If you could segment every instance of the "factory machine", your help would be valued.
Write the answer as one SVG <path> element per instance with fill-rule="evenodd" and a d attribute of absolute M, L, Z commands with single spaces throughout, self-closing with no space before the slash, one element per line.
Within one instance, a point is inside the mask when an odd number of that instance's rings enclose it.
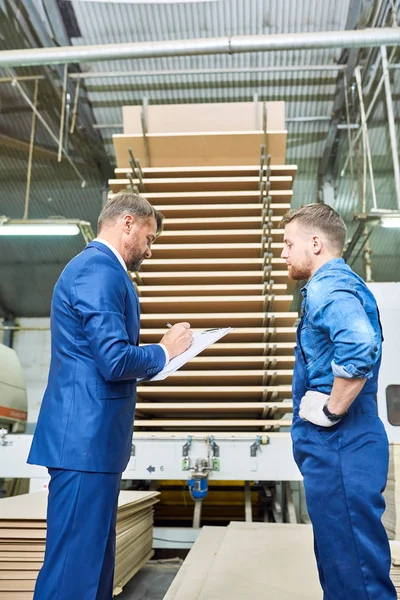
<path fill-rule="evenodd" d="M 158 107 L 124 107 L 124 134 L 113 136 L 118 166 L 110 183 L 111 195 L 125 189 L 136 189 L 166 216 L 164 231 L 153 247 L 153 256 L 132 279 L 141 303 L 141 344 L 159 342 L 165 330 L 165 322 L 189 321 L 195 331 L 218 327 L 233 327 L 230 333 L 164 381 L 138 384 L 134 435 L 131 458 L 123 477 L 123 485 L 162 491 L 156 510 L 155 547 L 190 548 L 202 523 L 225 524 L 230 520 L 296 522 L 306 517 L 300 473 L 293 459 L 290 432 L 292 406 L 291 393 L 297 314 L 293 309 L 293 290 L 282 258 L 283 236 L 278 222 L 290 208 L 296 166 L 285 165 L 286 143 L 283 102 L 256 106 L 249 104 L 213 105 L 208 120 L 205 105 Z M 0 369 L 0 389 L 13 389 L 15 393 L 0 410 L 5 412 L 5 428 L 0 439 L 0 477 L 29 478 L 31 492 L 47 487 L 47 469 L 25 464 L 33 436 L 20 433 L 26 418 L 26 395 L 22 371 L 12 350 L 6 348 Z M 400 283 L 370 284 L 379 304 L 385 336 L 384 350 L 377 407 L 391 442 L 400 441 L 400 334 Z"/>
<path fill-rule="evenodd" d="M 218 486 L 230 484 L 232 504 L 242 505 L 244 520 L 265 519 L 265 514 L 254 514 L 257 509 L 254 500 L 255 489 L 263 490 L 272 508 L 272 520 L 294 522 L 299 519 L 299 496 L 296 490 L 302 477 L 293 460 L 289 431 L 229 434 L 215 430 L 206 435 L 202 432 L 168 434 L 164 431 L 147 433 L 140 431 L 135 433 L 130 461 L 123 475 L 123 483 L 141 482 L 150 487 L 164 486 L 171 491 L 170 482 L 174 482 L 182 492 L 191 493 L 194 501 L 189 508 L 194 528 L 170 527 L 161 519 L 163 527 L 155 527 L 155 547 L 190 547 L 202 522 L 201 517 L 202 504 L 207 500 L 208 489 L 214 489 L 218 498 Z M 48 476 L 45 468 L 25 464 L 33 436 L 24 434 L 27 410 L 26 390 L 23 371 L 15 351 L 0 344 L 1 363 L 0 384 L 1 395 L 0 478 L 30 478 L 30 492 L 47 488 Z M 379 304 L 385 339 L 377 402 L 379 414 L 384 423 L 390 442 L 400 442 L 400 373 L 398 367 L 400 356 L 400 283 L 375 283 L 369 285 Z M 237 487 L 244 483 L 244 490 L 239 492 Z M 173 495 L 171 505 L 177 499 Z"/>

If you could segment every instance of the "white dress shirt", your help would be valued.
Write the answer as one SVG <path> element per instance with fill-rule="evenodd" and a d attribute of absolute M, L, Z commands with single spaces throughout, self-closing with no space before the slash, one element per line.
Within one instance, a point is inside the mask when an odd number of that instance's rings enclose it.
<path fill-rule="evenodd" d="M 124 260 L 120 254 L 116 249 L 115 247 L 110 244 L 110 243 L 103 239 L 98 237 L 96 237 L 93 241 L 101 243 L 108 247 L 113 253 L 116 257 L 126 272 L 127 272 L 127 268 L 126 264 Z M 162 343 L 158 344 L 163 350 L 165 354 L 166 361 L 165 366 L 169 363 L 170 360 L 168 351 L 166 347 L 162 344 L 160 344 Z"/>

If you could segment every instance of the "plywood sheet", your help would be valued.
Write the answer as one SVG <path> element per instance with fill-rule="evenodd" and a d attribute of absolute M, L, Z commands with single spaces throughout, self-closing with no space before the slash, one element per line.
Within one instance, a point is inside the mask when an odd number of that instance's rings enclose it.
<path fill-rule="evenodd" d="M 242 600 L 246 598 L 259 598 L 271 600 L 320 600 L 322 592 L 319 583 L 313 551 L 313 539 L 311 525 L 287 525 L 255 523 L 232 524 L 224 531 L 217 531 L 214 544 L 212 534 L 203 529 L 166 596 L 164 600 Z"/>
<path fill-rule="evenodd" d="M 225 598 L 241 600 L 247 595 L 253 597 L 260 597 L 268 591 L 268 600 L 320 600 L 321 592 L 313 550 L 313 538 L 311 525 L 286 525 L 273 529 L 275 524 L 257 524 L 257 527 L 251 526 L 229 527 L 198 600 L 221 600 Z"/>
<path fill-rule="evenodd" d="M 262 200 L 260 190 L 244 190 L 236 191 L 232 190 L 226 191 L 214 191 L 176 192 L 165 192 L 155 193 L 141 192 L 149 201 L 152 205 L 181 205 L 219 205 L 226 206 L 232 204 L 237 205 L 242 204 L 251 205 L 256 202 L 259 207 Z M 271 196 L 271 203 L 276 206 L 278 211 L 282 204 L 290 204 L 293 196 L 293 191 L 289 189 L 271 190 L 269 195 Z"/>
<path fill-rule="evenodd" d="M 6 591 L 8 592 L 0 591 L 0 600 L 32 600 L 33 596 L 33 592 L 14 592 Z"/>
<path fill-rule="evenodd" d="M 228 204 L 220 205 L 204 204 L 200 205 L 184 204 L 172 204 L 168 205 L 164 204 L 152 204 L 167 218 L 192 218 L 193 216 L 202 217 L 210 217 L 222 215 L 228 217 L 233 216 L 233 217 L 261 215 L 263 211 L 261 203 L 250 204 L 236 203 L 232 201 Z M 284 216 L 290 209 L 290 203 L 285 203 L 275 204 L 271 204 L 270 209 L 277 215 Z"/>
<path fill-rule="evenodd" d="M 225 527 L 210 527 L 206 526 L 201 529 L 201 533 L 189 553 L 166 594 L 163 600 L 177 600 L 178 593 L 181 600 L 188 600 L 195 599 L 200 592 L 210 570 L 227 530 Z"/>
<path fill-rule="evenodd" d="M 260 184 L 260 176 L 253 177 L 208 177 L 176 178 L 146 178 L 144 181 L 144 189 L 140 191 L 147 193 L 166 192 L 225 191 L 239 192 L 242 190 L 259 190 Z M 270 190 L 291 190 L 293 183 L 292 177 L 288 176 L 270 176 Z M 130 183 L 129 179 L 118 178 L 109 180 L 109 186 L 114 194 L 129 187 Z M 141 184 L 139 179 L 133 178 L 133 184 L 140 188 Z"/>
<path fill-rule="evenodd" d="M 241 295 L 235 296 L 225 295 L 219 296 L 215 295 L 187 296 L 167 296 L 162 297 L 158 296 L 140 298 L 141 309 L 144 314 L 155 313 L 176 312 L 181 312 L 185 311 L 189 314 L 210 310 L 215 313 L 257 311 L 262 311 L 268 308 L 271 311 L 280 311 L 286 313 L 289 311 L 292 301 L 292 297 L 284 296 L 276 296 L 272 297 L 259 295 Z"/>
<path fill-rule="evenodd" d="M 9 570 L 14 571 L 20 571 L 39 570 L 42 566 L 43 562 L 27 561 L 17 561 L 19 562 L 11 561 L 0 561 L 0 572 Z"/>
<path fill-rule="evenodd" d="M 167 167 L 146 167 L 142 168 L 144 180 L 156 178 L 219 177 L 243 177 L 260 176 L 260 163 L 255 165 L 227 166 L 216 165 L 211 167 L 207 166 Z M 294 179 L 297 173 L 297 165 L 270 165 L 270 176 L 289 176 Z M 125 179 L 132 174 L 132 169 L 130 168 L 115 168 L 115 177 Z M 124 132 L 128 134 L 133 132 Z"/>
<path fill-rule="evenodd" d="M 0 499 L 0 527 L 3 519 L 12 520 L 22 520 L 26 522 L 30 520 L 46 520 L 47 504 L 48 491 L 42 491 L 37 493 L 27 494 L 6 498 Z M 132 505 L 140 505 L 157 498 L 159 494 L 158 492 L 126 491 L 121 491 L 118 501 L 118 505 L 121 510 Z"/>
<path fill-rule="evenodd" d="M 278 342 L 274 340 L 267 342 L 257 342 L 243 343 L 239 342 L 235 343 L 215 344 L 204 352 L 203 355 L 215 357 L 227 354 L 236 353 L 249 355 L 264 354 L 272 359 L 276 356 L 281 356 L 294 351 L 295 342 L 294 339 L 290 342 Z"/>
<path fill-rule="evenodd" d="M 292 412 L 293 408 L 292 402 L 286 401 L 281 403 L 265 402 L 201 402 L 180 403 L 168 402 L 147 403 L 141 402 L 137 403 L 136 408 L 136 412 L 151 414 L 162 414 L 164 418 L 173 413 L 180 413 L 184 419 L 187 416 L 194 417 L 193 413 L 206 413 L 212 415 L 213 418 L 219 415 L 223 418 L 233 413 L 245 413 L 266 414 L 273 413 L 274 415 L 278 413 L 283 414 Z"/>
<path fill-rule="evenodd" d="M 274 356 L 270 357 L 262 355 L 258 356 L 246 355 L 240 356 L 238 347 L 236 356 L 204 356 L 196 357 L 187 363 L 182 367 L 182 371 L 190 370 L 195 371 L 204 369 L 217 370 L 229 370 L 253 369 L 255 370 L 263 368 L 277 368 L 279 374 L 282 369 L 292 371 L 294 364 L 294 355 L 280 356 Z"/>
<path fill-rule="evenodd" d="M 248 342 L 264 342 L 256 346 L 252 345 L 253 348 L 258 348 L 261 354 L 267 349 L 268 342 L 272 341 L 278 352 L 281 342 L 294 342 L 296 337 L 296 330 L 294 326 L 290 327 L 242 327 L 238 326 L 224 337 L 222 342 L 216 343 L 205 350 L 201 355 L 216 354 L 224 354 L 224 350 L 229 349 L 232 345 L 232 349 L 240 348 L 231 342 L 242 343 L 243 349 L 250 347 Z M 141 343 L 158 343 L 166 331 L 164 322 L 160 328 L 142 328 L 140 334 Z M 193 331 L 201 330 L 201 328 L 195 327 L 193 318 L 191 319 Z M 292 349 L 294 345 L 289 343 L 284 347 Z M 178 319 L 171 319 L 172 323 L 179 322 Z M 148 324 L 146 319 L 144 323 Z M 293 319 L 292 325 L 295 323 Z M 143 319 L 146 317 L 142 315 Z"/>
<path fill-rule="evenodd" d="M 285 400 L 291 398 L 292 390 L 291 385 L 263 385 L 231 386 L 225 385 L 213 386 L 209 385 L 197 386 L 167 386 L 143 385 L 138 386 L 137 391 L 138 401 L 155 400 L 187 401 L 204 399 L 210 401 L 228 399 L 239 401 L 248 399 L 269 401 L 279 399 Z"/>
<path fill-rule="evenodd" d="M 182 386 L 202 385 L 206 384 L 211 386 L 224 385 L 236 385 L 240 386 L 251 385 L 262 385 L 266 384 L 273 385 L 290 385 L 292 380 L 293 371 L 290 369 L 274 369 L 276 370 L 263 369 L 241 370 L 232 368 L 225 370 L 217 370 L 213 364 L 212 368 L 201 370 L 190 371 L 186 369 L 180 370 L 170 375 L 167 379 L 160 382 L 153 382 L 154 387 L 162 384 L 166 386 Z M 188 363 L 189 368 L 191 363 Z"/>
<path fill-rule="evenodd" d="M 209 296 L 217 296 L 228 295 L 233 296 L 263 295 L 265 291 L 264 285 L 260 284 L 244 284 L 240 283 L 219 285 L 215 284 L 208 284 L 198 282 L 197 285 L 139 285 L 137 288 L 138 293 L 141 298 L 148 297 L 185 296 L 201 296 L 201 294 Z M 288 306 L 283 310 L 288 310 L 292 301 L 292 296 L 288 297 L 281 292 L 286 291 L 286 285 L 275 285 L 270 287 L 273 294 L 277 293 L 284 303 L 286 299 L 287 304 L 281 304 L 277 302 L 277 306 Z M 197 273 L 196 281 L 199 278 Z"/>
<path fill-rule="evenodd" d="M 274 242 L 283 242 L 284 233 L 282 229 L 271 229 L 265 235 L 261 227 L 254 229 L 239 229 L 197 230 L 193 230 L 189 229 L 191 223 L 187 222 L 188 228 L 186 229 L 172 231 L 168 230 L 162 232 L 156 243 L 169 244 L 203 244 L 213 240 L 223 243 L 252 243 L 261 244 L 264 236 L 271 237 Z"/>
<path fill-rule="evenodd" d="M 139 428 L 148 428 L 152 429 L 156 428 L 183 429 L 188 431 L 193 430 L 207 430 L 211 431 L 222 428 L 231 430 L 233 431 L 237 429 L 266 430 L 279 427 L 291 427 L 291 419 L 279 419 L 275 420 L 271 419 L 218 419 L 184 419 L 180 420 L 174 419 L 152 419 L 148 420 L 144 419 L 135 419 L 135 430 Z"/>
<path fill-rule="evenodd" d="M 157 105 L 151 104 L 146 107 L 146 128 L 149 133 L 160 132 L 184 132 L 191 131 L 206 132 L 218 130 L 226 131 L 235 130 L 240 131 L 260 128 L 263 123 L 263 103 L 243 102 L 215 103 L 201 103 Z M 265 103 L 268 129 L 285 129 L 285 103 L 281 101 L 271 101 Z M 124 133 L 131 133 L 142 134 L 141 106 L 123 106 L 123 119 Z"/>
<path fill-rule="evenodd" d="M 216 257 L 221 258 L 236 257 L 240 258 L 245 257 L 249 257 L 256 258 L 264 255 L 264 252 L 272 253 L 273 256 L 277 258 L 280 256 L 284 246 L 283 242 L 273 242 L 264 249 L 262 243 L 206 243 L 198 244 L 194 243 L 178 244 L 172 244 L 164 243 L 162 241 L 155 243 L 152 249 L 152 253 L 155 258 L 178 258 L 182 256 L 190 258 L 212 258 Z"/>
<path fill-rule="evenodd" d="M 260 327 L 258 328 L 267 327 L 273 322 L 273 326 L 282 327 L 293 328 L 297 317 L 297 313 L 266 313 L 262 312 L 226 313 L 174 313 L 170 312 L 159 314 L 141 314 L 141 326 L 153 328 L 165 327 L 166 322 L 178 323 L 179 322 L 189 321 L 193 327 L 201 328 L 230 327 L 239 327 L 243 328 Z"/>
<path fill-rule="evenodd" d="M 36 494 L 29 494 L 0 500 L 0 516 L 8 518 L 0 520 L 0 598 L 19 598 L 21 593 L 32 595 L 36 578 L 43 561 L 46 533 L 45 522 L 47 506 L 47 490 Z M 152 541 L 153 505 L 157 502 L 158 492 L 133 492 L 124 490 L 120 492 L 117 519 L 117 544 L 115 574 L 114 582 L 117 587 L 126 581 L 152 554 Z"/>
<path fill-rule="evenodd" d="M 242 288 L 248 285 L 262 285 L 264 278 L 263 270 L 259 269 L 258 271 L 207 271 L 202 273 L 198 271 L 169 271 L 171 272 L 160 271 L 152 272 L 140 271 L 140 278 L 144 283 L 143 288 L 150 286 L 187 285 L 215 285 L 220 282 L 223 285 L 236 285 L 240 284 Z M 272 271 L 270 274 L 270 279 L 275 282 L 271 287 L 271 292 L 276 294 L 279 293 L 285 294 L 289 286 L 287 271 Z"/>
<path fill-rule="evenodd" d="M 232 191 L 206 191 L 184 192 L 161 192 L 151 193 L 142 191 L 141 194 L 148 199 L 151 204 L 156 206 L 161 205 L 171 206 L 172 205 L 208 205 L 221 204 L 223 207 L 231 204 L 245 204 L 250 206 L 255 202 L 260 209 L 261 204 L 260 191 L 258 190 L 242 190 L 238 192 Z M 270 193 L 272 204 L 276 205 L 278 210 L 282 204 L 290 205 L 293 194 L 292 190 L 271 190 Z M 110 192 L 108 198 L 112 198 L 114 194 Z"/>
<path fill-rule="evenodd" d="M 168 259 L 162 258 L 160 259 L 154 258 L 142 262 L 141 272 L 167 271 L 172 272 L 176 272 L 188 270 L 194 270 L 210 272 L 210 260 L 202 258 L 186 258 Z M 227 258 L 214 257 L 212 263 L 212 271 L 236 271 L 244 270 L 255 271 L 261 271 L 264 267 L 264 260 L 262 257 L 256 258 L 249 257 Z M 272 258 L 267 264 L 272 266 L 273 269 L 286 270 L 287 268 L 285 260 L 281 258 Z"/>
<path fill-rule="evenodd" d="M 207 166 L 213 165 L 217 166 L 255 164 L 260 160 L 260 148 L 264 141 L 263 131 L 244 131 L 242 132 L 216 132 L 199 134 L 195 133 L 165 134 L 148 134 L 147 139 L 148 148 L 150 159 L 150 164 L 147 163 L 147 155 L 143 135 L 127 134 L 119 134 L 113 135 L 114 146 L 118 168 L 129 168 L 129 157 L 128 148 L 131 148 L 135 158 L 140 160 L 142 166 L 157 166 L 161 167 L 202 165 Z M 272 156 L 271 164 L 284 164 L 286 156 L 286 146 L 287 130 L 267 131 L 268 151 Z"/>
<path fill-rule="evenodd" d="M 163 223 L 163 234 L 167 231 L 178 231 L 182 230 L 186 231 L 209 230 L 224 230 L 224 229 L 241 231 L 258 230 L 263 228 L 265 220 L 261 214 L 257 216 L 227 217 L 203 217 L 173 218 L 165 219 Z M 279 229 L 280 217 L 270 217 L 275 229 Z M 280 230 L 281 235 L 283 235 L 283 230 Z"/>

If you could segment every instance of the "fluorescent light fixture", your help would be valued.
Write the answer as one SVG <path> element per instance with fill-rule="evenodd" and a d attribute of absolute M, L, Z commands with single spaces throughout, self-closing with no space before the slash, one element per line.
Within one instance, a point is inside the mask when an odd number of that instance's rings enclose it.
<path fill-rule="evenodd" d="M 381 224 L 382 227 L 389 228 L 400 228 L 400 214 L 392 216 L 382 216 L 380 220 Z"/>
<path fill-rule="evenodd" d="M 64 224 L 63 223 L 57 224 L 53 223 L 45 224 L 33 224 L 29 223 L 25 224 L 9 224 L 0 225 L 0 236 L 66 236 L 77 235 L 81 232 L 77 224 Z"/>
<path fill-rule="evenodd" d="M 54 218 L 46 219 L 10 219 L 5 216 L 0 216 L 0 236 L 75 236 L 81 233 L 87 244 L 94 238 L 90 222 L 74 219 Z"/>

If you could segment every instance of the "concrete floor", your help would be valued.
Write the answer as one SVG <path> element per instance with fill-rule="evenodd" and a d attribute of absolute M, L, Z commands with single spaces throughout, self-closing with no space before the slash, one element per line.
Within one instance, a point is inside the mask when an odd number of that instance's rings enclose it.
<path fill-rule="evenodd" d="M 117 596 L 117 600 L 162 600 L 172 582 L 182 563 L 178 558 L 173 562 L 163 562 L 151 561 L 144 566 L 123 589 L 122 593 Z"/>

